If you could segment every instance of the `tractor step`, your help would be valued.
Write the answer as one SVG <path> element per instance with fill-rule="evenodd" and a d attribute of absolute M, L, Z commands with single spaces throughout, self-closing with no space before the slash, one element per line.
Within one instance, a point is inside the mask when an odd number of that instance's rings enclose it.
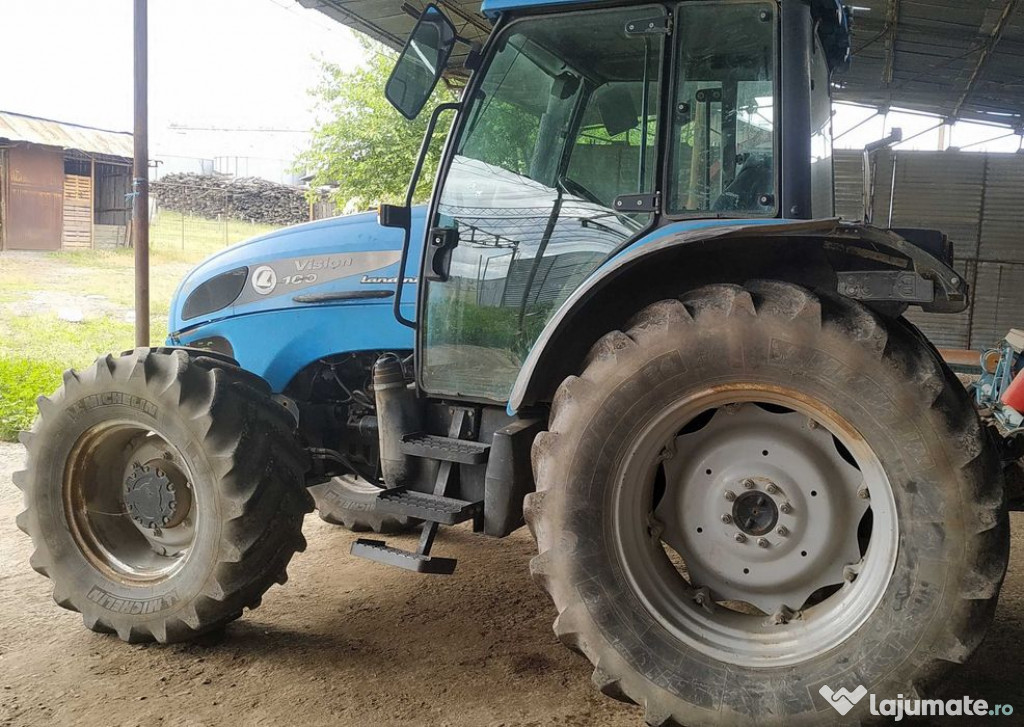
<path fill-rule="evenodd" d="M 431 557 L 430 553 L 440 524 L 453 525 L 472 518 L 475 532 L 483 529 L 483 501 L 475 502 L 447 497 L 449 487 L 459 470 L 456 464 L 479 464 L 487 461 L 490 446 L 458 438 L 465 430 L 467 411 L 463 408 L 455 408 L 447 437 L 420 433 L 403 436 L 401 447 L 404 454 L 439 461 L 432 494 L 401 487 L 386 489 L 379 493 L 375 502 L 376 512 L 413 517 L 424 521 L 417 550 L 412 552 L 388 546 L 384 541 L 359 538 L 351 547 L 351 553 L 359 557 L 417 572 L 449 575 L 454 572 L 457 561 L 452 558 Z"/>
<path fill-rule="evenodd" d="M 410 490 L 403 487 L 381 490 L 375 504 L 376 512 L 410 517 L 446 525 L 453 525 L 481 516 L 483 509 L 483 502 L 474 502 Z"/>
<path fill-rule="evenodd" d="M 360 538 L 353 543 L 350 550 L 352 555 L 385 564 L 420 573 L 431 574 L 450 575 L 454 572 L 457 563 L 456 559 L 425 555 L 418 552 L 411 552 L 388 546 L 385 542 L 377 540 Z"/>
<path fill-rule="evenodd" d="M 481 464 L 487 462 L 490 445 L 471 441 L 417 432 L 403 436 L 400 450 L 405 454 L 422 458 L 465 464 Z"/>

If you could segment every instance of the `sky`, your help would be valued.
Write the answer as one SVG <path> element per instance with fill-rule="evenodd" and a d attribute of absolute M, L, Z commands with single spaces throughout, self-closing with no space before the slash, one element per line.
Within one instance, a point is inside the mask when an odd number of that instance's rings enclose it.
<path fill-rule="evenodd" d="M 291 159 L 309 137 L 292 131 L 271 133 L 236 131 L 242 129 L 308 130 L 313 123 L 312 102 L 308 92 L 320 79 L 320 58 L 351 69 L 364 55 L 352 31 L 314 10 L 305 9 L 290 0 L 149 0 L 150 128 L 152 156 L 244 156 Z M 0 0 L 0 70 L 0 109 L 115 130 L 132 130 L 132 0 Z M 179 127 L 228 129 L 232 131 L 189 131 Z"/>
<path fill-rule="evenodd" d="M 306 143 L 314 118 L 309 91 L 320 79 L 320 58 L 352 69 L 364 55 L 354 32 L 316 11 L 306 9 L 291 0 L 150 0 L 150 129 L 152 157 L 164 160 L 161 172 L 186 170 L 192 163 L 182 158 L 249 157 L 248 165 L 235 168 L 240 173 L 274 177 L 270 170 L 283 170 Z M 4 31 L 0 49 L 0 109 L 116 130 L 132 129 L 132 0 L 0 0 L 0 26 Z M 905 139 L 936 124 L 938 119 L 894 112 L 885 117 L 864 109 L 838 106 L 835 117 L 836 147 L 857 148 L 885 136 L 894 125 L 903 128 Z M 978 150 L 1017 151 L 1021 142 L 1015 137 L 979 144 L 1005 131 L 961 123 L 944 135 L 945 142 Z M 937 129 L 901 145 L 899 149 L 938 149 L 943 138 Z M 870 120 L 852 132 L 842 134 L 870 116 Z"/>

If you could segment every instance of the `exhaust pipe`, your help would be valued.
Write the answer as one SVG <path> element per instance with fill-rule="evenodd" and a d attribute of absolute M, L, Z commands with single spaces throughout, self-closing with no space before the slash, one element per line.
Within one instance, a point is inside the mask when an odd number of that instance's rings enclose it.
<path fill-rule="evenodd" d="M 421 430 L 419 411 L 414 393 L 407 384 L 401 360 L 395 354 L 384 354 L 376 361 L 373 368 L 373 378 L 378 424 L 381 471 L 388 488 L 410 485 L 415 481 L 416 465 L 412 457 L 401 452 L 401 443 L 404 436 Z"/>

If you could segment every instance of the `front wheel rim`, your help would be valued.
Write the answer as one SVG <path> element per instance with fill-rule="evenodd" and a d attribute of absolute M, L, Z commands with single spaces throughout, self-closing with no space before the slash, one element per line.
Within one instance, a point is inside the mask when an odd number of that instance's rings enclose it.
<path fill-rule="evenodd" d="M 798 392 L 773 386 L 725 385 L 681 399 L 659 412 L 634 436 L 617 469 L 611 494 L 610 538 L 623 575 L 650 615 L 679 641 L 719 661 L 749 667 L 776 667 L 802 663 L 834 648 L 855 634 L 876 610 L 891 581 L 898 550 L 898 524 L 893 489 L 876 455 L 861 434 L 832 409 Z M 849 524 L 851 510 L 857 522 Z"/>
<path fill-rule="evenodd" d="M 198 532 L 201 494 L 195 486 L 195 477 L 180 451 L 158 432 L 130 421 L 114 421 L 94 426 L 81 435 L 70 452 L 62 478 L 62 498 L 69 531 L 79 551 L 95 569 L 114 581 L 137 586 L 152 585 L 167 580 L 182 568 L 192 552 Z"/>

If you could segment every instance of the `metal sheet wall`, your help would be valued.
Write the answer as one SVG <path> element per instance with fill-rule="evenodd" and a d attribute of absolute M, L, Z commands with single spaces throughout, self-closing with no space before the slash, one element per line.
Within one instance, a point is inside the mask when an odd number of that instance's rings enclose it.
<path fill-rule="evenodd" d="M 8 150 L 7 181 L 8 198 L 5 206 L 6 222 L 5 246 L 11 250 L 59 250 L 61 244 L 64 173 L 64 159 L 62 150 L 45 147 L 15 145 Z"/>
<path fill-rule="evenodd" d="M 940 315 L 911 311 L 908 316 L 940 347 L 984 349 L 998 342 L 1010 328 L 1024 326 L 1024 218 L 1020 197 L 1024 182 L 1024 155 L 902 151 L 894 154 L 885 151 L 876 156 L 875 221 L 878 226 L 939 228 L 949 235 L 954 244 L 956 267 L 972 285 L 972 306 L 961 315 Z M 841 216 L 854 220 L 862 215 L 862 155 L 855 151 L 841 151 L 836 154 L 837 204 Z M 894 190 L 890 209 L 890 190 Z"/>

